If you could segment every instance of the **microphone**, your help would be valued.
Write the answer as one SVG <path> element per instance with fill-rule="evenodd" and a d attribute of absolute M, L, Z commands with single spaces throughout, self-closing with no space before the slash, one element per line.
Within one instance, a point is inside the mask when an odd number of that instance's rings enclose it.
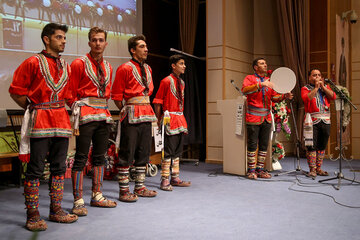
<path fill-rule="evenodd" d="M 235 89 L 241 93 L 241 90 L 235 85 L 234 80 L 230 80 L 231 84 L 235 87 Z"/>
<path fill-rule="evenodd" d="M 334 86 L 335 85 L 331 79 L 329 79 L 326 78 L 325 77 L 324 82 Z"/>

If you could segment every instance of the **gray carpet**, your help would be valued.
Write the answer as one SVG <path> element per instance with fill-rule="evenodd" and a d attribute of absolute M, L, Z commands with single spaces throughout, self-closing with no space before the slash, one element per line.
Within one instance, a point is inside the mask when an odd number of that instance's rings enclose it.
<path fill-rule="evenodd" d="M 275 177 L 270 180 L 249 180 L 238 176 L 223 174 L 221 165 L 201 163 L 198 167 L 191 163 L 183 163 L 181 167 L 181 177 L 185 180 L 191 180 L 193 185 L 189 188 L 175 188 L 173 192 L 165 192 L 158 189 L 160 176 L 147 178 L 147 186 L 158 190 L 158 197 L 150 199 L 141 198 L 137 203 L 123 203 L 118 201 L 118 206 L 114 209 L 104 209 L 89 207 L 91 179 L 85 178 L 84 194 L 89 212 L 88 216 L 80 218 L 75 224 L 60 224 L 47 221 L 49 198 L 46 184 L 41 184 L 40 197 L 40 213 L 47 222 L 48 230 L 37 235 L 37 239 L 102 239 L 225 239 L 319 239 L 323 240 L 340 239 L 360 239 L 360 209 L 355 207 L 360 207 L 360 186 L 349 181 L 342 181 L 340 190 L 336 190 L 332 184 L 336 185 L 337 180 L 321 184 L 316 180 L 325 179 L 329 177 L 318 177 L 315 181 L 306 177 L 298 172 Z M 14 187 L 0 189 L 0 239 L 29 239 L 34 235 L 24 228 L 25 218 L 24 200 L 22 195 L 23 189 Z M 114 181 L 105 181 L 103 189 L 104 195 L 111 199 L 116 200 L 118 195 L 118 184 Z M 67 178 L 63 206 L 68 211 L 72 206 L 71 180 Z M 342 171 L 345 177 L 360 180 L 359 172 L 351 172 L 349 163 L 344 162 Z M 338 163 L 326 160 L 324 164 L 324 168 L 334 177 L 334 172 L 338 171 Z M 281 161 L 284 170 L 294 170 L 294 158 L 287 158 Z M 349 162 L 355 170 L 360 170 L 360 160 Z M 301 159 L 301 166 L 307 171 L 306 160 Z"/>

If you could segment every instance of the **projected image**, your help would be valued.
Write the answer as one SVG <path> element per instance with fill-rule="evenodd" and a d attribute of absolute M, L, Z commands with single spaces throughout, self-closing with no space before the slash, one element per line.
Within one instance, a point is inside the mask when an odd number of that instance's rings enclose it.
<path fill-rule="evenodd" d="M 89 28 L 93 26 L 97 26 L 109 31 L 120 34 L 136 34 L 136 0 L 0 0 L 0 13 L 5 17 L 11 16 L 15 20 L 23 20 L 30 19 L 49 22 L 55 22 L 69 25 L 69 26 L 82 28 L 85 27 Z"/>
<path fill-rule="evenodd" d="M 19 108 L 16 104 L 9 96 L 8 91 L 15 69 L 26 59 L 45 48 L 41 40 L 41 32 L 43 28 L 47 23 L 52 22 L 64 24 L 68 25 L 69 29 L 66 35 L 66 46 L 62 56 L 69 64 L 75 59 L 84 55 L 89 52 L 88 39 L 88 33 L 90 28 L 96 26 L 108 31 L 107 40 L 108 44 L 104 53 L 104 57 L 115 69 L 130 58 L 127 47 L 127 40 L 138 33 L 141 28 L 137 19 L 141 14 L 141 3 L 134 0 L 0 0 L 0 53 L 2 57 L 0 60 L 0 101 L 3 107 L 10 109 L 15 109 Z"/>

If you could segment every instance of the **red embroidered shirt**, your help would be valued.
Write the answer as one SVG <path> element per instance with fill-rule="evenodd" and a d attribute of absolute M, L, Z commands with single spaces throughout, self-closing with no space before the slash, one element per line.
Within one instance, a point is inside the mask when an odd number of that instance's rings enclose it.
<path fill-rule="evenodd" d="M 112 120 L 111 115 L 107 107 L 107 101 L 110 97 L 112 72 L 113 70 L 109 62 L 103 59 L 100 63 L 100 66 L 104 75 L 104 84 L 102 87 L 97 68 L 97 62 L 88 54 L 85 56 L 72 61 L 71 68 L 72 73 L 70 79 L 73 91 L 73 97 L 71 104 L 75 101 L 88 98 L 97 99 L 105 99 L 106 104 L 96 104 L 96 101 L 88 101 L 88 103 L 81 104 L 80 120 L 79 123 L 83 124 L 94 121 L 105 121 L 111 124 Z"/>
<path fill-rule="evenodd" d="M 279 94 L 272 89 L 267 87 L 260 87 L 261 80 L 259 76 L 253 75 L 247 75 L 244 80 L 241 91 L 247 98 L 247 103 L 246 122 L 247 124 L 258 125 L 264 122 L 265 120 L 270 123 L 271 121 L 271 117 L 270 110 L 271 112 L 272 101 L 277 102 L 281 102 L 285 98 L 283 94 Z M 265 76 L 264 80 L 268 80 L 269 78 Z"/>
<path fill-rule="evenodd" d="M 111 99 L 119 101 L 125 100 L 127 102 L 135 97 L 147 96 L 151 96 L 154 88 L 152 80 L 152 71 L 150 67 L 146 64 L 144 64 L 148 89 L 147 93 L 143 92 L 146 88 L 143 83 L 141 78 L 142 78 L 140 66 L 136 61 L 130 60 L 129 62 L 125 63 L 118 67 L 115 78 L 112 88 L 111 93 Z M 129 123 L 151 122 L 157 120 L 153 110 L 149 102 L 148 104 L 135 104 L 127 105 L 126 109 L 126 114 L 128 115 Z M 126 115 L 121 118 L 123 119 Z"/>
<path fill-rule="evenodd" d="M 45 103 L 67 100 L 71 100 L 72 95 L 68 81 L 71 70 L 69 65 L 61 58 L 61 62 L 62 68 L 59 69 L 55 60 L 47 57 L 42 54 L 38 54 L 27 59 L 18 67 L 14 73 L 12 82 L 9 89 L 9 93 L 17 95 L 26 96 L 31 100 L 31 105 L 35 105 Z M 70 137 L 72 134 L 69 116 L 65 107 L 53 108 L 46 107 L 44 104 L 44 107 L 38 108 L 34 108 L 31 113 L 31 125 L 27 134 L 30 137 Z"/>
<path fill-rule="evenodd" d="M 160 86 L 158 90 L 155 98 L 153 101 L 154 104 L 162 104 L 162 111 L 169 111 L 170 115 L 170 125 L 166 125 L 166 133 L 169 135 L 173 135 L 178 134 L 182 132 L 186 133 L 188 132 L 187 127 L 187 123 L 185 118 L 183 114 L 184 98 L 184 94 L 185 84 L 183 80 L 179 78 L 172 74 L 160 81 Z M 177 82 L 180 81 L 181 95 L 182 97 L 179 99 L 177 92 Z"/>
<path fill-rule="evenodd" d="M 303 100 L 304 103 L 305 113 L 310 113 L 313 121 L 313 124 L 315 124 L 321 121 L 321 120 L 325 123 L 330 124 L 330 101 L 336 99 L 336 95 L 334 91 L 333 96 L 333 98 L 328 98 L 323 91 L 319 90 L 315 95 L 315 97 L 310 100 L 308 96 L 309 92 L 311 92 L 314 88 L 315 87 L 309 84 L 301 88 L 301 96 Z M 328 84 L 327 86 L 326 84 L 326 88 L 331 89 Z"/>

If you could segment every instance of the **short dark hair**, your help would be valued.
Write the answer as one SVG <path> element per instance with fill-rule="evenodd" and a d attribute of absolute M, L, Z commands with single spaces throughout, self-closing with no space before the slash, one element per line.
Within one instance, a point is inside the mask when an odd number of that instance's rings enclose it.
<path fill-rule="evenodd" d="M 321 73 L 321 70 L 320 69 L 315 67 L 316 68 L 311 68 L 308 72 L 308 77 L 311 75 L 312 71 L 317 70 Z"/>
<path fill-rule="evenodd" d="M 254 67 L 257 66 L 259 60 L 265 60 L 266 62 L 265 58 L 261 57 L 257 57 L 259 58 L 255 58 L 253 61 L 252 66 L 253 70 L 255 70 Z"/>
<path fill-rule="evenodd" d="M 138 46 L 138 41 L 141 40 L 145 41 L 146 43 L 146 37 L 143 35 L 136 35 L 138 36 L 134 36 L 129 39 L 128 40 L 128 50 L 131 56 L 132 56 L 131 48 L 132 49 L 136 49 L 137 44 Z"/>
<path fill-rule="evenodd" d="M 68 30 L 68 26 L 67 25 L 63 25 L 55 23 L 48 23 L 43 29 L 41 34 L 41 38 L 44 45 L 46 46 L 44 39 L 44 36 L 46 36 L 50 39 L 53 34 L 54 34 L 56 30 L 61 30 L 65 32 L 65 34 Z"/>
<path fill-rule="evenodd" d="M 91 41 L 91 35 L 94 34 L 100 33 L 104 33 L 105 37 L 105 42 L 107 39 L 107 32 L 104 30 L 98 27 L 93 27 L 89 30 L 88 37 L 89 41 Z"/>
<path fill-rule="evenodd" d="M 170 56 L 169 61 L 170 70 L 171 68 L 172 70 L 172 64 L 175 64 L 181 60 L 184 60 L 185 62 L 185 58 L 184 56 L 179 54 L 177 54 Z"/>

